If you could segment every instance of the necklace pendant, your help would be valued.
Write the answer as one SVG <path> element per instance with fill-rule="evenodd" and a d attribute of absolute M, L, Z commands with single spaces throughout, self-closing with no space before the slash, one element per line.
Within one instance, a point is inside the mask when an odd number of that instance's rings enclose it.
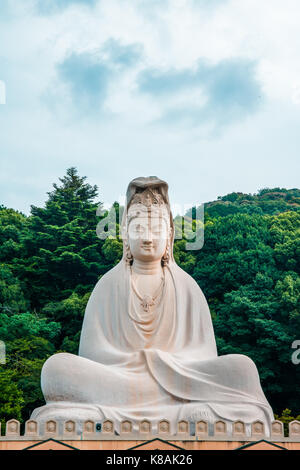
<path fill-rule="evenodd" d="M 151 306 L 153 306 L 155 302 L 154 301 L 153 297 L 149 295 L 145 295 L 142 300 L 141 305 L 142 306 L 144 311 L 147 312 L 149 312 Z"/>

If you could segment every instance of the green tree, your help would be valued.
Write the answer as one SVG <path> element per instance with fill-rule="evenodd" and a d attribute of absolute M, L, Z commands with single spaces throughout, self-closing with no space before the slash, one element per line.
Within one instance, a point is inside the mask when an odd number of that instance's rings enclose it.
<path fill-rule="evenodd" d="M 24 254 L 15 268 L 15 272 L 24 283 L 33 308 L 40 308 L 50 301 L 62 300 L 70 296 L 74 291 L 84 293 L 89 292 L 102 274 L 107 270 L 108 264 L 102 252 L 103 240 L 98 239 L 95 231 L 97 223 L 96 211 L 101 203 L 93 201 L 97 196 L 97 187 L 86 183 L 86 177 L 79 177 L 75 168 L 69 168 L 65 177 L 60 178 L 61 185 L 54 184 L 54 190 L 50 192 L 44 208 L 31 207 L 31 216 L 27 218 L 26 223 L 28 230 L 23 240 L 24 248 Z"/>
<path fill-rule="evenodd" d="M 18 313 L 27 309 L 29 302 L 25 299 L 20 282 L 13 274 L 10 268 L 4 264 L 0 264 L 0 313 L 10 313 L 8 314 Z"/>
<path fill-rule="evenodd" d="M 0 420 L 3 427 L 5 423 L 5 421 L 12 419 L 22 420 L 21 412 L 25 401 L 23 397 L 22 391 L 18 389 L 17 385 L 14 381 L 14 372 L 5 368 L 0 368 L 0 391 L 1 389 L 0 398 Z"/>

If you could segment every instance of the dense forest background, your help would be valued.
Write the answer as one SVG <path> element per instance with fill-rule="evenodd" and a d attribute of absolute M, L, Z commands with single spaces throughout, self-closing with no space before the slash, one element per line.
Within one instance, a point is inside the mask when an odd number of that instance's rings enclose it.
<path fill-rule="evenodd" d="M 84 310 L 90 294 L 98 279 L 121 259 L 122 251 L 121 240 L 109 238 L 102 240 L 96 236 L 97 217 L 96 210 L 100 203 L 97 187 L 89 185 L 85 177 L 80 177 L 75 168 L 69 168 L 59 184 L 54 184 L 44 207 L 31 206 L 30 216 L 0 205 L 0 339 L 6 343 L 7 363 L 0 366 L 0 420 L 14 418 L 24 421 L 28 419 L 32 410 L 44 403 L 40 387 L 40 371 L 45 360 L 54 353 L 64 351 L 77 353 Z M 300 367 L 291 363 L 292 342 L 300 338 L 299 264 L 300 246 L 299 236 L 300 224 L 300 189 L 265 188 L 254 194 L 232 193 L 205 204 L 205 243 L 200 251 L 185 251 L 185 240 L 175 240 L 174 253 L 177 263 L 194 278 L 204 292 L 211 310 L 219 354 L 240 353 L 250 356 L 257 365 L 265 393 L 274 411 L 287 419 L 300 414 Z"/>

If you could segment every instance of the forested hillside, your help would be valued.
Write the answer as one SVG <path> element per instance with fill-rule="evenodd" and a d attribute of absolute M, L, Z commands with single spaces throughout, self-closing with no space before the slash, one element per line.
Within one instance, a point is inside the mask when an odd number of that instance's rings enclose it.
<path fill-rule="evenodd" d="M 48 195 L 44 207 L 32 207 L 29 217 L 13 209 L 0 206 L 0 339 L 6 343 L 7 363 L 0 366 L 0 420 L 15 418 L 26 421 L 34 408 L 43 404 L 39 381 L 41 368 L 46 358 L 58 351 L 77 353 L 81 326 L 86 304 L 96 281 L 120 260 L 122 253 L 122 242 L 116 239 L 100 240 L 96 234 L 97 217 L 96 210 L 101 200 L 97 187 L 90 186 L 84 177 L 79 176 L 76 169 L 71 168 Z M 300 189 L 265 188 L 254 194 L 231 193 L 205 205 L 205 243 L 200 251 L 184 251 L 185 240 L 176 240 L 174 250 L 176 262 L 196 280 L 207 298 L 212 314 L 219 354 L 240 353 L 250 356 L 257 365 L 265 393 L 276 414 L 288 407 L 295 416 L 300 414 L 300 367 L 291 362 L 292 342 L 300 338 L 299 273 Z"/>

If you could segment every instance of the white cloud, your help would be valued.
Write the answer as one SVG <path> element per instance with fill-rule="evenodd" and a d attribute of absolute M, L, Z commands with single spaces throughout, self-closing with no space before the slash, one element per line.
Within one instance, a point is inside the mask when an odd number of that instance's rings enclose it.
<path fill-rule="evenodd" d="M 216 2 L 210 8 L 206 1 L 184 0 L 158 1 L 153 5 L 153 0 L 119 0 L 99 1 L 94 8 L 87 8 L 77 3 L 48 15 L 40 15 L 34 7 L 34 0 L 10 0 L 10 15 L 5 9 L 1 21 L 0 55 L 2 64 L 0 79 L 6 83 L 6 105 L 0 106 L 0 149 L 1 155 L 0 202 L 28 211 L 30 203 L 40 203 L 51 184 L 69 166 L 77 164 L 81 173 L 95 176 L 94 180 L 106 194 L 105 199 L 116 199 L 131 177 L 156 173 L 179 189 L 183 172 L 187 171 L 189 182 L 178 192 L 177 203 L 187 191 L 187 200 L 205 200 L 233 190 L 254 191 L 262 186 L 295 186 L 298 138 L 296 131 L 299 125 L 300 51 L 299 19 L 300 5 L 298 0 L 232 0 Z M 184 70 L 195 68 L 199 57 L 214 66 L 226 59 L 256 62 L 256 74 L 262 88 L 262 109 L 243 123 L 239 121 L 212 140 L 211 127 L 206 122 L 201 129 L 176 126 L 152 125 L 170 106 L 185 106 L 188 111 L 196 102 L 203 105 L 206 98 L 200 91 L 188 89 L 164 99 L 155 99 L 140 93 L 136 83 L 138 74 L 147 68 Z M 57 66 L 72 54 L 91 54 L 101 50 L 111 37 L 124 46 L 135 44 L 141 45 L 141 59 L 127 68 L 121 68 L 111 77 L 103 108 L 104 114 L 80 119 L 73 112 L 72 98 L 67 84 L 62 82 Z M 194 169 L 185 168 L 187 158 Z"/>

